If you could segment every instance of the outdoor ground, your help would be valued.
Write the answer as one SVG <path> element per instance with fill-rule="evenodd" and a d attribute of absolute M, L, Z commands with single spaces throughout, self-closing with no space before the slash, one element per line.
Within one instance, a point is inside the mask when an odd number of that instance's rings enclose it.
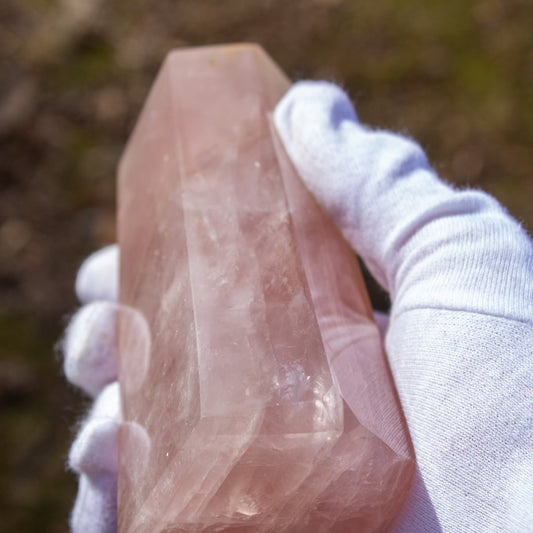
<path fill-rule="evenodd" d="M 355 100 L 362 121 L 407 133 L 419 140 L 442 177 L 460 186 L 481 187 L 496 195 L 531 232 L 533 228 L 533 37 L 533 3 L 529 0 L 450 0 L 435 2 L 416 0 L 123 0 L 0 0 L 0 517 L 3 531 L 22 533 L 33 531 L 64 532 L 76 488 L 75 478 L 64 470 L 65 457 L 76 425 L 88 403 L 61 375 L 61 361 L 54 348 L 76 304 L 73 292 L 74 274 L 85 255 L 115 239 L 115 170 L 119 157 L 158 68 L 169 48 L 238 41 L 260 42 L 293 79 L 324 78 L 341 83 Z"/>

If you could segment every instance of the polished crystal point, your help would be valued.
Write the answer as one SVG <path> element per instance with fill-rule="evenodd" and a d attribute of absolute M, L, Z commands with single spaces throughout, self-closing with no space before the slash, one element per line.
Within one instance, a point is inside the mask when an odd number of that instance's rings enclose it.
<path fill-rule="evenodd" d="M 119 167 L 119 238 L 121 250 L 119 338 L 119 371 L 124 419 L 120 432 L 118 526 L 120 533 L 234 532 L 365 532 L 384 530 L 398 512 L 409 488 L 414 466 L 412 452 L 365 289 L 354 255 L 299 179 L 272 129 L 270 114 L 290 83 L 258 45 L 233 45 L 173 51 L 168 55 L 151 91 Z"/>

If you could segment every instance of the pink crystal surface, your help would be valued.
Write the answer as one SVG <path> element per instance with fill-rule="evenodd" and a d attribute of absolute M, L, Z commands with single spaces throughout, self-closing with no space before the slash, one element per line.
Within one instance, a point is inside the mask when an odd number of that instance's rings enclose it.
<path fill-rule="evenodd" d="M 286 77 L 257 45 L 232 45 L 170 51 L 154 84 L 119 166 L 119 240 L 121 249 L 120 300 L 124 310 L 119 319 L 119 371 L 124 419 L 120 432 L 118 526 L 120 533 L 161 533 L 214 531 L 261 532 L 384 531 L 399 510 L 407 493 L 414 468 L 413 455 L 365 288 L 354 255 L 299 179 L 272 129 L 269 114 L 290 85 Z"/>

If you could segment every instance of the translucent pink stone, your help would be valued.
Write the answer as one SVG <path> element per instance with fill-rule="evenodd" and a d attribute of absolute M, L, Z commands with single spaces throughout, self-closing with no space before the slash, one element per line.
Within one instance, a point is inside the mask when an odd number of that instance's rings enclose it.
<path fill-rule="evenodd" d="M 121 249 L 120 300 L 125 310 L 119 321 L 119 372 L 125 422 L 120 432 L 119 531 L 135 533 L 222 531 L 261 532 L 383 531 L 396 515 L 408 491 L 415 463 L 365 289 L 354 255 L 300 181 L 272 129 L 269 114 L 290 85 L 286 77 L 257 45 L 235 45 L 174 51 L 169 54 L 155 82 L 121 162 L 119 172 L 119 238 Z"/>

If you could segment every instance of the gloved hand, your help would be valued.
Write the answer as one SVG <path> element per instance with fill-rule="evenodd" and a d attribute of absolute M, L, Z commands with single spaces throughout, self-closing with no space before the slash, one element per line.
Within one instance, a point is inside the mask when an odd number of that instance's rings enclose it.
<path fill-rule="evenodd" d="M 278 105 L 274 118 L 279 135 L 302 178 L 377 279 L 391 293 L 392 311 L 386 338 L 387 353 L 415 449 L 418 468 L 406 505 L 392 529 L 396 532 L 424 532 L 533 531 L 533 355 L 533 245 L 524 231 L 491 196 L 477 191 L 458 192 L 437 179 L 419 146 L 407 138 L 362 127 L 345 93 L 329 83 L 305 82 L 296 84 Z M 79 492 L 72 519 L 72 531 L 99 532 L 115 530 L 116 518 L 104 505 L 116 480 L 116 443 L 115 439 L 119 408 L 114 384 L 97 401 L 71 452 L 71 466 L 81 474 Z M 67 333 L 65 366 L 68 378 L 93 394 L 115 378 L 113 324 L 116 308 L 104 303 L 92 303 L 91 313 L 82 308 Z M 118 272 L 116 248 L 86 262 L 78 276 L 77 291 L 83 302 L 117 295 L 107 280 Z M 105 427 L 99 406 L 107 393 L 115 404 Z"/>

